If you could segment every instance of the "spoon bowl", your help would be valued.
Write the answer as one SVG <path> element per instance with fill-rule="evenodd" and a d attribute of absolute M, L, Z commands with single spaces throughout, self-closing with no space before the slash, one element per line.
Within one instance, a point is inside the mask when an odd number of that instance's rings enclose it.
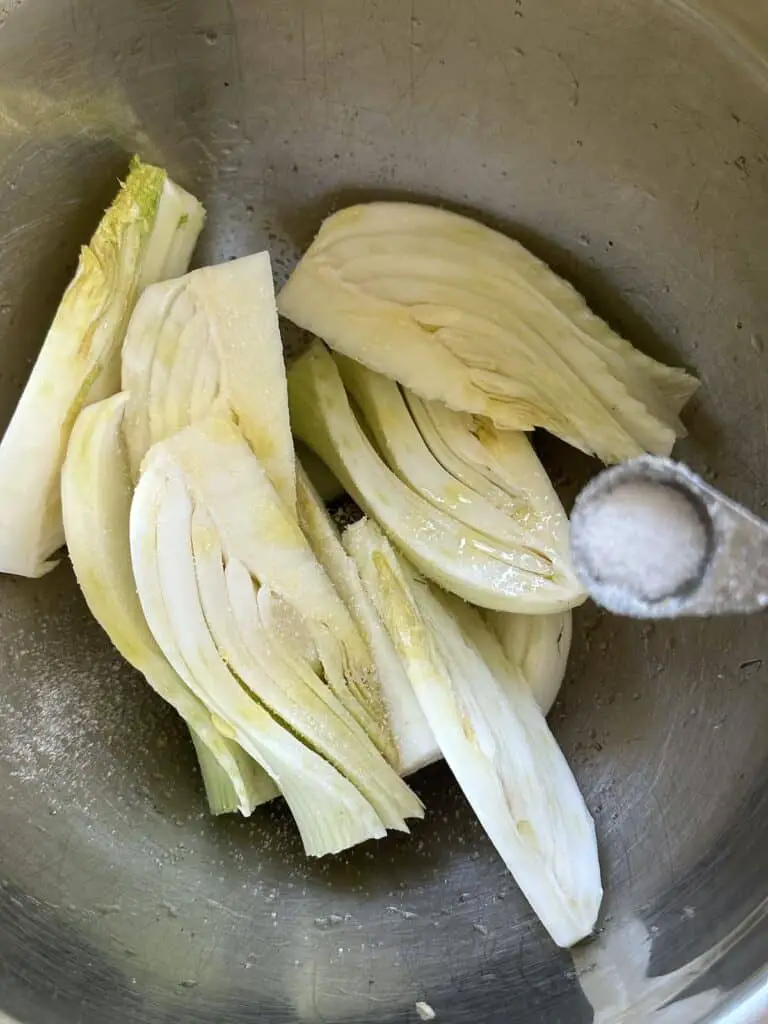
<path fill-rule="evenodd" d="M 615 614 L 647 619 L 757 612 L 768 607 L 768 524 L 717 490 L 683 464 L 659 457 L 645 456 L 603 472 L 582 491 L 575 504 L 571 522 L 572 549 L 576 571 L 595 602 Z"/>

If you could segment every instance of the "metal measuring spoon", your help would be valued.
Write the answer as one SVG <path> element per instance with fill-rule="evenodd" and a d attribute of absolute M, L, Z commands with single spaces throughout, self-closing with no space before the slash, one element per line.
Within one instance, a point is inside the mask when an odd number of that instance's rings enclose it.
<path fill-rule="evenodd" d="M 667 618 L 753 612 L 768 608 L 768 523 L 714 489 L 685 466 L 665 458 L 645 456 L 602 472 L 578 496 L 571 519 L 571 541 L 575 569 L 594 600 L 613 613 L 640 618 Z"/>

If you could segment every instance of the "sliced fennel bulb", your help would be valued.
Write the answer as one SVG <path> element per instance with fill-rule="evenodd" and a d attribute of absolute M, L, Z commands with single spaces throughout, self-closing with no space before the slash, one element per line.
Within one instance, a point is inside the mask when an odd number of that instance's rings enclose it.
<path fill-rule="evenodd" d="M 568 526 L 566 516 L 543 469 L 524 434 L 507 432 L 514 445 L 513 467 L 518 483 L 518 494 L 507 496 L 507 508 L 501 508 L 484 494 L 452 473 L 434 454 L 422 436 L 398 384 L 344 357 L 337 357 L 336 361 L 348 390 L 355 400 L 380 452 L 391 469 L 416 492 L 437 509 L 443 511 L 478 535 L 482 536 L 508 559 L 514 556 L 521 573 L 530 575 L 530 588 L 535 590 L 539 579 L 559 581 L 564 588 L 571 588 L 575 602 L 582 591 L 568 557 Z M 482 441 L 468 430 L 469 438 L 482 448 Z M 465 417 L 443 407 L 449 416 Z M 526 486 L 528 495 L 519 493 Z"/>
<path fill-rule="evenodd" d="M 147 289 L 138 302 L 127 331 L 122 360 L 122 387 L 130 394 L 125 427 L 132 472 L 135 478 L 148 448 L 217 409 L 232 412 L 250 446 L 262 462 L 282 501 L 292 510 L 295 506 L 294 452 L 289 423 L 284 360 L 276 312 L 270 256 L 265 251 L 216 266 L 195 270 L 179 280 L 163 282 Z"/>
<path fill-rule="evenodd" d="M 213 813 L 236 809 L 248 816 L 254 807 L 277 794 L 277 789 L 266 775 L 233 741 L 220 735 L 205 704 L 192 693 L 164 657 L 148 627 L 137 596 L 130 555 L 129 522 L 132 491 L 121 433 L 126 396 L 119 394 L 84 409 L 74 425 L 62 471 L 62 509 L 67 544 L 76 577 L 92 613 L 123 657 L 143 675 L 155 691 L 176 709 L 191 729 Z"/>
<path fill-rule="evenodd" d="M 196 199 L 174 184 L 163 170 L 134 160 L 124 186 L 100 223 L 89 245 L 82 249 L 76 274 L 64 295 L 0 447 L 0 572 L 39 577 L 57 564 L 48 559 L 63 543 L 60 491 L 60 474 L 70 432 L 80 409 L 118 391 L 120 378 L 120 347 L 136 298 L 145 284 L 186 271 L 205 213 Z"/>
<path fill-rule="evenodd" d="M 404 816 L 423 816 L 422 806 L 370 741 L 357 722 L 314 671 L 309 664 L 268 631 L 261 620 L 254 582 L 244 565 L 234 557 L 226 561 L 213 521 L 205 508 L 197 505 L 191 517 L 192 547 L 200 597 L 207 624 L 222 658 L 240 680 L 276 718 L 294 734 L 336 768 L 365 796 L 386 827 L 406 831 Z"/>
<path fill-rule="evenodd" d="M 504 684 L 498 679 L 469 634 L 484 627 L 478 611 L 415 577 L 404 560 L 398 558 L 382 533 L 370 520 L 363 520 L 346 530 L 345 539 L 367 588 L 409 672 L 411 683 L 444 755 L 476 814 L 544 926 L 558 945 L 569 946 L 591 934 L 603 896 L 594 826 L 571 772 L 524 680 L 507 664 Z M 494 659 L 499 664 L 506 660 L 499 645 Z M 495 640 L 486 632 L 489 647 Z"/>
<path fill-rule="evenodd" d="M 372 658 L 347 608 L 313 554 L 290 510 L 280 499 L 261 464 L 230 419 L 214 415 L 187 428 L 153 448 L 155 462 L 164 461 L 182 475 L 195 502 L 207 508 L 217 529 L 226 558 L 241 561 L 258 583 L 276 593 L 293 608 L 310 632 L 329 687 L 390 761 L 397 760 L 385 707 Z"/>
<path fill-rule="evenodd" d="M 389 719 L 398 755 L 398 771 L 406 776 L 439 759 L 440 754 L 431 731 L 413 691 L 401 660 L 377 612 L 365 590 L 354 562 L 345 551 L 334 524 L 301 463 L 297 463 L 297 506 L 299 523 L 316 557 L 351 613 L 373 656 L 379 680 L 389 713 Z"/>
<path fill-rule="evenodd" d="M 668 454 L 683 430 L 678 413 L 697 386 L 693 377 L 643 356 L 593 314 L 579 294 L 515 241 L 465 217 L 430 206 L 387 202 L 353 206 L 328 218 L 277 299 L 281 314 L 325 340 L 332 348 L 401 383 L 424 398 L 441 400 L 452 408 L 485 415 L 502 428 L 527 431 L 539 425 L 606 462 L 617 462 L 643 453 Z"/>
<path fill-rule="evenodd" d="M 522 551 L 460 522 L 437 501 L 429 502 L 387 466 L 366 436 L 351 407 L 333 357 L 318 341 L 289 369 L 288 382 L 292 424 L 295 434 L 322 458 L 361 507 L 380 523 L 393 540 L 426 575 L 457 595 L 484 607 L 505 611 L 538 614 L 558 611 L 582 602 L 585 596 L 566 560 L 560 557 L 545 568 Z M 432 469 L 441 469 L 434 459 Z"/>
<path fill-rule="evenodd" d="M 385 834 L 385 826 L 373 807 L 353 783 L 282 724 L 249 691 L 218 648 L 203 603 L 201 573 L 204 577 L 207 569 L 196 562 L 193 538 L 193 522 L 196 506 L 210 511 L 189 492 L 183 472 L 164 451 L 170 442 L 161 442 L 150 451 L 133 499 L 130 522 L 131 557 L 143 612 L 160 648 L 186 684 L 211 711 L 218 728 L 241 745 L 274 779 L 295 817 L 307 854 L 319 857 Z M 240 627 L 231 626 L 234 641 L 244 643 Z"/>

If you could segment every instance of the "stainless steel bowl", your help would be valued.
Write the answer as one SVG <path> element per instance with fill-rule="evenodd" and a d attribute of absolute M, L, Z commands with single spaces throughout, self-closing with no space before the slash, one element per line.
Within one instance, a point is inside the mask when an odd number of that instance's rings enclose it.
<path fill-rule="evenodd" d="M 0 579 L 0 1009 L 25 1024 L 416 1022 L 419 999 L 433 1006 L 438 1024 L 621 1021 L 751 1020 L 766 1005 L 759 975 L 768 957 L 768 649 L 765 618 L 643 626 L 581 611 L 572 670 L 553 722 L 597 820 L 607 893 L 600 936 L 570 956 L 547 941 L 444 767 L 438 765 L 415 780 L 430 812 L 411 838 L 392 838 L 336 859 L 307 864 L 286 811 L 276 805 L 245 821 L 208 819 L 188 742 L 174 717 L 123 664 L 88 615 L 66 564 L 42 581 Z M 444 202 L 512 232 L 574 282 L 606 316 L 648 352 L 691 365 L 704 380 L 680 454 L 736 498 L 766 514 L 768 267 L 768 10 L 752 0 L 188 0 L 1 0 L 0 5 L 0 411 L 6 422 L 73 264 L 133 151 L 163 163 L 209 207 L 202 259 L 219 261 L 269 245 L 283 275 L 327 211 L 358 198 L 407 195 Z M 544 453 L 567 495 L 594 467 L 546 441 Z"/>

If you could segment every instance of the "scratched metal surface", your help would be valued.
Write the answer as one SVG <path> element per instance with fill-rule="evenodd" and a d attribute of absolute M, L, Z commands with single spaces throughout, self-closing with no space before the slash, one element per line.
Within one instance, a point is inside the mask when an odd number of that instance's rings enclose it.
<path fill-rule="evenodd" d="M 690 1021 L 755 993 L 768 942 L 764 912 L 768 898 L 768 657 L 764 618 L 642 627 L 582 611 L 572 668 L 553 722 L 597 820 L 606 885 L 603 933 L 593 949 L 612 948 L 607 973 L 589 965 L 590 949 L 572 958 L 549 945 L 442 765 L 415 779 L 430 813 L 412 835 L 308 865 L 284 809 L 271 807 L 247 822 L 207 819 L 189 745 L 174 718 L 119 661 L 87 615 L 66 565 L 41 582 L 0 579 L 0 1009 L 24 1024 L 221 1024 L 312 1021 L 391 1024 L 416 1020 L 415 1001 L 431 1003 L 441 1024 L 568 1021 L 656 1020 L 651 986 L 667 985 L 677 1004 L 657 1019 Z M 132 151 L 161 162 L 205 200 L 210 216 L 200 258 L 217 261 L 269 245 L 282 275 L 327 211 L 352 199 L 404 194 L 447 202 L 510 230 L 574 281 L 613 322 L 650 352 L 690 364 L 704 380 L 681 454 L 722 488 L 765 515 L 768 293 L 765 288 L 768 174 L 764 7 L 742 0 L 727 31 L 717 24 L 719 5 L 611 0 L 392 0 L 362 3 L 357 0 L 17 0 L 0 6 L 0 430 L 8 418 L 74 260 Z M 542 449 L 566 496 L 594 468 L 547 441 Z"/>

